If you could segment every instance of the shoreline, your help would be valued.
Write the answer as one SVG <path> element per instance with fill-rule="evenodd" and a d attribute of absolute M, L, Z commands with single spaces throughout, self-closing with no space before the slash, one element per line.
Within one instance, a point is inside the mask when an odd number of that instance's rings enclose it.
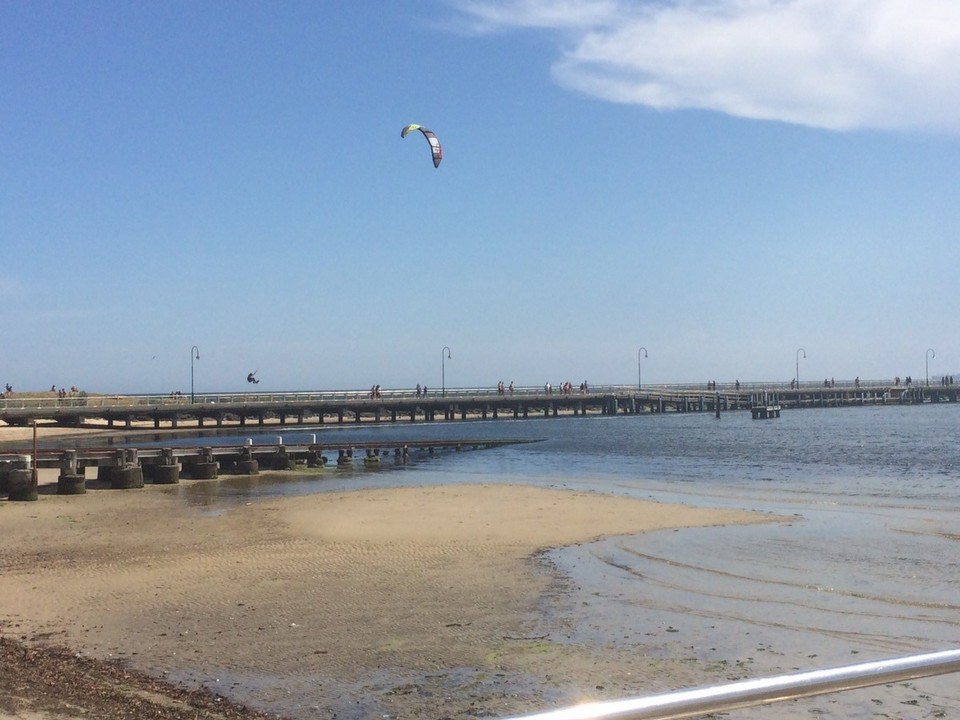
<path fill-rule="evenodd" d="M 600 699 L 636 693 L 626 651 L 563 643 L 561 619 L 546 616 L 544 602 L 569 591 L 566 578 L 544 557 L 547 549 L 591 542 L 598 538 L 680 528 L 777 521 L 767 514 L 702 509 L 597 494 L 514 485 L 447 485 L 333 492 L 292 498 L 271 498 L 231 507 L 190 507 L 176 487 L 149 486 L 137 491 L 96 490 L 81 496 L 45 495 L 36 503 L 0 503 L 0 518 L 9 538 L 0 552 L 4 583 L 0 591 L 0 634 L 36 645 L 66 646 L 82 657 L 109 661 L 190 687 L 204 687 L 247 705 L 302 718 L 360 718 L 376 712 L 423 718 L 477 711 L 478 706 L 497 716 L 530 712 L 590 695 Z M 684 662 L 652 661 L 669 688 L 702 683 L 701 671 Z"/>

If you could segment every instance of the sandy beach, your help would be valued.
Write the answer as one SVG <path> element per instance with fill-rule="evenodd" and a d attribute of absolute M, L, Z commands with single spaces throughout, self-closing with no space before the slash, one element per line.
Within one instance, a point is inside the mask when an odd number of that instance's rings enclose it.
<path fill-rule="evenodd" d="M 37 424 L 36 433 L 38 440 L 87 435 L 94 436 L 109 432 L 103 427 L 93 427 L 87 426 L 74 428 L 61 426 L 51 422 Z M 28 447 L 34 438 L 34 428 L 30 426 L 9 426 L 0 424 L 0 443 L 7 446 Z M 116 434 L 116 430 L 110 429 L 110 434 Z"/>
<path fill-rule="evenodd" d="M 653 503 L 598 494 L 520 486 L 461 485 L 364 490 L 265 500 L 212 510 L 185 502 L 180 487 L 149 486 L 135 491 L 94 490 L 77 497 L 44 493 L 36 503 L 0 502 L 0 573 L 0 634 L 34 646 L 63 646 L 82 657 L 100 659 L 187 687 L 205 686 L 241 703 L 297 718 L 452 717 L 467 713 L 498 716 L 537 711 L 586 699 L 606 699 L 686 687 L 725 678 L 720 669 L 683 660 L 645 660 L 634 652 L 564 642 L 564 616 L 552 611 L 552 599 L 564 596 L 570 582 L 543 558 L 541 551 L 611 536 L 668 529 L 771 521 L 766 515 Z M 28 698 L 6 717 L 31 718 Z"/>

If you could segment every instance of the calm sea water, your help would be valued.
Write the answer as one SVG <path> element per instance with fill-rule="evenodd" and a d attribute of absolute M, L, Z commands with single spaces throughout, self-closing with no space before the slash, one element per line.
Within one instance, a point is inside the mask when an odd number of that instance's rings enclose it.
<path fill-rule="evenodd" d="M 551 552 L 550 559 L 569 576 L 571 592 L 562 605 L 545 608 L 547 626 L 559 614 L 576 621 L 565 625 L 563 640 L 632 647 L 645 656 L 684 657 L 735 664 L 747 678 L 841 665 L 919 652 L 960 648 L 960 405 L 784 411 L 780 419 L 754 421 L 748 413 L 600 417 L 270 431 L 255 442 L 282 435 L 286 443 L 305 441 L 312 432 L 323 442 L 384 439 L 536 439 L 540 442 L 417 459 L 397 469 L 324 473 L 320 479 L 294 479 L 275 484 L 225 479 L 191 501 L 214 506 L 260 494 L 291 494 L 360 487 L 459 482 L 528 483 L 709 507 L 736 508 L 776 514 L 786 520 L 763 525 L 696 529 L 615 538 Z M 871 695 L 828 701 L 844 717 L 947 717 L 960 712 L 960 679 L 957 675 L 867 691 Z M 776 718 L 807 716 L 827 706 L 824 702 L 777 709 Z M 237 438 L 218 437 L 210 442 L 233 443 Z M 190 500 L 191 487 L 179 489 Z"/>
<path fill-rule="evenodd" d="M 289 445 L 315 438 L 324 444 L 357 441 L 471 440 L 486 439 L 539 441 L 474 452 L 445 453 L 428 462 L 414 462 L 391 473 L 362 473 L 346 476 L 346 487 L 451 481 L 452 476 L 470 475 L 473 481 L 495 482 L 500 479 L 561 483 L 630 494 L 655 493 L 659 499 L 710 498 L 709 504 L 740 506 L 750 497 L 767 503 L 782 499 L 809 503 L 844 502 L 899 506 L 915 504 L 958 507 L 960 500 L 960 405 L 942 405 L 785 411 L 779 419 L 755 422 L 747 412 L 725 413 L 719 420 L 709 413 L 435 423 L 273 429 L 257 434 L 250 429 L 204 438 L 203 444 L 232 445 L 251 437 L 255 443 L 272 442 L 279 436 Z M 250 492 L 286 493 L 315 492 L 329 486 L 292 482 L 269 488 L 255 487 Z M 156 444 L 197 445 L 194 437 Z"/>

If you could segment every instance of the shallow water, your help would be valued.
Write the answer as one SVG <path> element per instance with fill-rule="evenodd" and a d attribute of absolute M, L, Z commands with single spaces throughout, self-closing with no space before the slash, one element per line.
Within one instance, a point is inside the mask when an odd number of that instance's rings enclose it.
<path fill-rule="evenodd" d="M 362 487 L 465 482 L 518 482 L 604 492 L 645 499 L 773 513 L 785 519 L 765 525 L 696 529 L 611 538 L 596 543 L 551 551 L 549 557 L 570 579 L 571 591 L 562 604 L 544 608 L 553 640 L 635 648 L 639 655 L 721 661 L 751 677 L 847 664 L 960 646 L 960 405 L 784 411 L 780 419 L 755 421 L 745 412 L 724 414 L 719 420 L 708 414 L 516 420 L 271 431 L 261 437 L 265 442 L 281 434 L 287 444 L 305 441 L 315 432 L 319 441 L 447 439 L 539 439 L 543 442 L 419 458 L 399 467 L 387 464 L 376 472 L 324 470 L 322 474 L 279 480 L 242 478 L 179 489 L 188 499 L 213 511 L 223 504 L 267 495 L 308 493 Z M 945 717 L 960 709 L 960 679 L 955 676 L 849 694 L 851 698 L 811 701 L 777 709 L 778 719 L 820 712 L 825 706 L 845 717 Z M 549 623 L 562 615 L 577 620 L 561 633 Z M 238 439 L 220 436 L 215 442 L 229 444 Z"/>

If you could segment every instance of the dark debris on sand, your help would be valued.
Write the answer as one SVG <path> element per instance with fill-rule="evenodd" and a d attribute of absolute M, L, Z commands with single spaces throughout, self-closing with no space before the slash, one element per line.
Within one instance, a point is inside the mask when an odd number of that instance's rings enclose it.
<path fill-rule="evenodd" d="M 127 669 L 115 663 L 83 657 L 65 648 L 31 646 L 12 639 L 0 637 L 0 714 L 14 717 L 38 714 L 58 719 L 81 718 L 97 718 L 103 720 L 282 720 L 281 716 L 252 710 L 204 689 L 188 690 Z"/>

